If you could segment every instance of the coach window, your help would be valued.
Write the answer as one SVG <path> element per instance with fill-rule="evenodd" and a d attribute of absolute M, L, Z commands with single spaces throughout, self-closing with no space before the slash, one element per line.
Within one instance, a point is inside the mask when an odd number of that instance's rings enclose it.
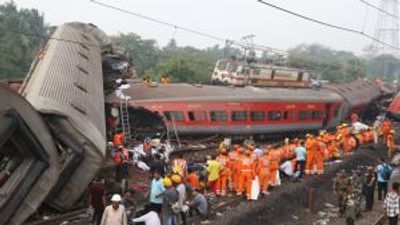
<path fill-rule="evenodd" d="M 227 113 L 224 111 L 211 111 L 210 114 L 211 121 L 227 121 L 228 119 Z"/>
<path fill-rule="evenodd" d="M 314 119 L 321 119 L 323 116 L 323 112 L 321 111 L 312 111 L 312 115 L 311 118 Z"/>
<path fill-rule="evenodd" d="M 183 112 L 177 111 L 164 111 L 164 114 L 166 118 L 166 120 L 170 121 L 174 120 L 175 121 L 184 121 L 184 116 Z"/>
<path fill-rule="evenodd" d="M 298 115 L 298 119 L 301 120 L 305 120 L 310 119 L 310 112 L 308 111 L 299 111 Z"/>
<path fill-rule="evenodd" d="M 267 115 L 268 120 L 280 120 L 281 116 L 281 112 L 279 111 L 269 111 Z"/>
<path fill-rule="evenodd" d="M 260 69 L 253 69 L 252 74 L 255 75 L 259 75 L 260 73 Z"/>
<path fill-rule="evenodd" d="M 293 111 L 284 111 L 283 114 L 283 119 L 285 120 L 294 118 L 293 117 Z"/>
<path fill-rule="evenodd" d="M 245 121 L 247 119 L 247 115 L 246 111 L 232 111 L 232 116 L 231 114 L 232 121 Z"/>
<path fill-rule="evenodd" d="M 188 114 L 189 120 L 192 121 L 205 121 L 207 120 L 206 113 L 205 111 L 189 111 Z"/>
<path fill-rule="evenodd" d="M 263 121 L 265 119 L 265 115 L 264 111 L 252 111 L 250 112 L 251 118 L 251 120 L 254 121 Z"/>

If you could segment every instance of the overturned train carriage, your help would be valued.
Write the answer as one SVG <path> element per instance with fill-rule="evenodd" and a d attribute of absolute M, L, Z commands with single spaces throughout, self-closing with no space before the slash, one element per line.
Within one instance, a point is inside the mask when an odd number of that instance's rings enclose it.
<path fill-rule="evenodd" d="M 57 29 L 41 53 L 36 58 L 28 75 L 20 90 L 22 97 L 8 91 L 4 87 L 0 89 L 0 160 L 1 166 L 0 224 L 21 224 L 44 202 L 61 211 L 71 209 L 82 194 L 103 163 L 105 152 L 105 126 L 103 84 L 101 57 L 102 46 L 109 44 L 106 35 L 93 25 L 80 23 L 69 23 L 61 26 Z"/>
<path fill-rule="evenodd" d="M 163 116 L 166 125 L 170 132 L 177 132 L 183 135 L 206 134 L 252 134 L 256 133 L 265 134 L 292 132 L 333 128 L 340 122 L 348 118 L 352 112 L 361 112 L 367 109 L 369 104 L 380 96 L 378 88 L 364 81 L 356 81 L 349 84 L 341 84 L 319 89 L 303 88 L 272 88 L 242 87 L 231 87 L 182 84 L 161 84 L 157 86 L 149 86 L 144 84 L 132 83 L 130 88 L 124 92 L 131 97 L 130 106 L 134 108 L 142 108 L 155 115 Z M 105 99 L 109 103 L 115 103 L 119 100 L 112 94 Z"/>

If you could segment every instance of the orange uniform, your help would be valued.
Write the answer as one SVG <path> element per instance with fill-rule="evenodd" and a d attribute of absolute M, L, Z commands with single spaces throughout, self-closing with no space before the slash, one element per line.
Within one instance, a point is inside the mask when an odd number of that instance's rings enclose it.
<path fill-rule="evenodd" d="M 388 158 L 391 159 L 392 155 L 395 145 L 394 137 L 393 134 L 389 133 L 386 139 L 386 144 L 388 152 Z"/>
<path fill-rule="evenodd" d="M 279 150 L 281 149 L 272 149 L 269 154 L 270 156 L 270 167 L 271 180 L 271 184 L 274 185 L 276 184 L 277 174 L 278 169 L 279 171 L 279 166 L 280 162 L 282 159 L 282 152 Z"/>
<path fill-rule="evenodd" d="M 229 157 L 223 154 L 220 154 L 216 159 L 220 164 L 222 169 L 221 169 L 219 178 L 217 182 L 217 194 L 222 194 L 220 195 L 225 196 L 227 189 L 226 190 L 228 179 L 228 178 L 230 175 L 230 170 L 228 166 L 228 163 Z"/>
<path fill-rule="evenodd" d="M 268 192 L 269 184 L 271 180 L 270 165 L 271 157 L 269 154 L 265 154 L 264 156 L 260 158 L 257 167 L 257 173 L 259 178 L 260 188 L 264 193 Z"/>
<path fill-rule="evenodd" d="M 338 149 L 334 142 L 330 142 L 327 146 L 327 148 L 329 155 L 329 160 L 330 160 L 337 157 L 338 155 Z"/>
<path fill-rule="evenodd" d="M 344 137 L 343 144 L 343 148 L 344 156 L 347 158 L 350 154 L 353 149 L 356 148 L 357 143 L 354 137 L 353 137 L 349 135 L 348 135 Z"/>
<path fill-rule="evenodd" d="M 313 172 L 315 165 L 317 168 L 318 175 L 323 173 L 323 154 L 320 148 L 320 145 L 318 141 L 314 138 L 308 138 L 306 141 L 305 146 L 307 150 L 307 156 L 305 174 L 310 174 Z"/>
<path fill-rule="evenodd" d="M 390 120 L 386 119 L 385 119 L 382 124 L 381 129 L 382 134 L 384 138 L 384 143 L 386 143 L 386 139 L 390 132 L 392 128 L 392 124 Z"/>
<path fill-rule="evenodd" d="M 123 146 L 124 144 L 124 134 L 122 133 L 117 133 L 115 134 L 114 134 L 113 138 L 113 142 L 114 146 L 118 147 L 119 146 Z"/>
<path fill-rule="evenodd" d="M 252 181 L 256 174 L 255 173 L 255 165 L 253 160 L 250 155 L 245 155 L 240 158 L 238 162 L 239 179 L 237 191 L 237 195 L 241 195 L 243 191 L 243 187 L 245 187 L 246 193 L 246 195 L 248 199 L 250 198 Z"/>
<path fill-rule="evenodd" d="M 188 183 L 190 187 L 190 188 L 195 189 L 196 189 L 200 188 L 200 184 L 198 176 L 196 173 L 197 172 L 191 172 L 193 173 L 189 173 L 186 179 L 186 180 Z"/>
<path fill-rule="evenodd" d="M 228 167 L 230 168 L 231 174 L 230 180 L 231 180 L 230 184 L 230 189 L 233 190 L 237 189 L 238 185 L 239 175 L 238 166 L 239 160 L 241 156 L 240 152 L 237 150 L 229 153 Z"/>

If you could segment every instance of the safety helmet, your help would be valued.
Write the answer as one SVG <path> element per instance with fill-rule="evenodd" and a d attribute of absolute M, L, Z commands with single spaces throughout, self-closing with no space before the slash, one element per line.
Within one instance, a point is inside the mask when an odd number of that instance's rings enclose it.
<path fill-rule="evenodd" d="M 307 138 L 311 136 L 312 135 L 308 133 L 304 136 Z"/>
<path fill-rule="evenodd" d="M 121 199 L 121 195 L 117 194 L 114 194 L 111 199 L 111 202 L 121 202 L 122 198 Z"/>
<path fill-rule="evenodd" d="M 391 131 L 390 129 L 390 134 L 394 134 L 395 132 L 396 131 L 392 129 Z"/>
<path fill-rule="evenodd" d="M 287 136 L 284 140 L 284 141 L 286 144 L 289 143 L 289 138 Z"/>
<path fill-rule="evenodd" d="M 171 178 L 172 182 L 176 184 L 180 184 L 182 181 L 181 176 L 177 175 L 172 175 Z"/>
<path fill-rule="evenodd" d="M 172 186 L 172 182 L 170 178 L 167 177 L 163 179 L 163 183 L 164 187 L 168 187 Z"/>

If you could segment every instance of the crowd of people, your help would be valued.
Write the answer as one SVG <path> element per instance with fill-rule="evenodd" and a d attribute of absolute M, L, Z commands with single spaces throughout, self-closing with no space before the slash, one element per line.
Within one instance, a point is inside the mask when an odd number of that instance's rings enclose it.
<path fill-rule="evenodd" d="M 99 224 L 104 225 L 119 224 L 124 225 L 130 222 L 138 223 L 143 222 L 148 225 L 170 225 L 187 224 L 187 218 L 196 215 L 206 222 L 209 217 L 212 199 L 227 196 L 241 196 L 249 200 L 255 200 L 263 196 L 269 195 L 272 188 L 281 185 L 281 179 L 297 181 L 308 175 L 320 175 L 324 173 L 324 164 L 335 160 L 348 158 L 352 151 L 360 145 L 377 142 L 380 135 L 387 146 L 390 157 L 394 148 L 394 131 L 389 120 L 379 120 L 371 127 L 353 121 L 352 125 L 341 124 L 332 132 L 320 131 L 318 135 L 308 134 L 303 138 L 285 139 L 282 144 L 259 145 L 250 135 L 244 142 L 231 144 L 229 138 L 222 141 L 215 153 L 210 155 L 201 163 L 188 161 L 181 155 L 177 154 L 173 159 L 168 158 L 170 151 L 166 154 L 165 145 L 160 145 L 161 141 L 146 138 L 140 147 L 140 151 L 128 149 L 122 133 L 116 133 L 110 145 L 113 149 L 111 154 L 115 165 L 115 180 L 126 187 L 127 183 L 129 162 L 135 161 L 137 166 L 149 171 L 152 177 L 149 199 L 142 216 L 135 218 L 120 212 L 125 211 L 123 205 L 117 206 L 125 197 L 125 193 L 129 193 L 130 189 L 122 190 L 124 196 L 114 195 L 111 201 L 116 203 L 106 208 L 100 221 L 101 210 L 95 215 Z M 341 213 L 345 213 L 351 195 L 358 199 L 364 194 L 367 200 L 367 208 L 371 205 L 370 200 L 367 196 L 368 189 L 365 184 L 373 184 L 377 180 L 379 189 L 386 194 L 388 185 L 381 184 L 379 173 L 373 169 L 374 175 L 366 176 L 360 176 L 361 171 L 355 171 L 349 180 L 345 173 L 340 173 L 335 181 L 335 190 L 338 196 Z M 106 221 L 115 221 L 116 213 L 122 217 L 121 223 L 110 223 Z M 134 155 L 142 151 L 142 157 L 153 159 L 150 162 Z M 146 161 L 144 166 L 138 165 L 141 161 Z"/>

